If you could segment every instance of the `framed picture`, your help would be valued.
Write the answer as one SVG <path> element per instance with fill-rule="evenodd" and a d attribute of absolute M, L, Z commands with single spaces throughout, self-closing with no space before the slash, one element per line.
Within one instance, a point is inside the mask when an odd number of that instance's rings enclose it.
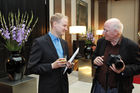
<path fill-rule="evenodd" d="M 76 18 L 76 24 L 82 26 L 86 26 L 86 29 L 88 29 L 88 4 L 85 2 L 81 0 L 77 0 L 76 3 L 76 16 L 77 20 Z"/>

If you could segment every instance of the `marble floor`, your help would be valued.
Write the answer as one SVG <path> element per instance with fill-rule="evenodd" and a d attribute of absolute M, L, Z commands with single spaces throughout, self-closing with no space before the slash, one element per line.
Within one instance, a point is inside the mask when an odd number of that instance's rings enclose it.
<path fill-rule="evenodd" d="M 91 85 L 91 83 L 83 81 L 80 81 L 78 77 L 78 71 L 74 71 L 68 76 L 69 78 L 69 93 L 90 93 Z M 83 80 L 83 79 L 82 78 L 82 80 Z"/>
<path fill-rule="evenodd" d="M 69 76 L 70 89 L 70 93 L 90 93 L 91 88 L 92 84 L 91 84 L 93 76 L 92 78 L 92 74 L 94 74 L 95 70 L 93 69 L 91 69 L 91 60 L 82 58 L 80 60 L 79 58 L 78 67 L 78 71 L 73 71 Z M 133 92 L 134 93 L 140 93 L 140 84 L 134 84 L 135 89 L 134 87 Z"/>
<path fill-rule="evenodd" d="M 69 76 L 68 74 L 69 82 L 69 93 L 90 93 L 91 88 L 92 84 L 91 81 L 92 83 L 92 77 L 93 79 L 92 74 L 91 64 L 90 60 L 86 59 L 79 59 L 78 66 L 78 71 L 73 71 Z M 134 84 L 134 88 L 135 87 L 133 91 L 133 93 L 140 93 L 140 84 Z M 38 76 L 34 76 L 37 77 L 37 81 L 38 80 Z M 93 75 L 94 73 L 94 68 L 93 70 Z"/>
<path fill-rule="evenodd" d="M 88 82 L 82 81 L 78 79 L 78 71 L 74 71 L 73 73 L 69 75 L 69 93 L 90 93 L 91 86 L 92 84 Z M 135 89 L 134 87 L 133 92 L 134 93 L 140 93 L 140 84 L 134 84 Z"/>
<path fill-rule="evenodd" d="M 69 82 L 69 93 L 90 93 L 90 91 L 92 83 L 88 81 L 92 81 L 90 80 L 86 81 L 85 82 L 84 78 L 80 80 L 79 81 L 78 74 L 80 72 L 76 71 L 73 71 L 69 76 L 68 74 Z M 134 87 L 133 92 L 134 93 L 140 93 L 140 84 L 134 84 L 135 89 Z M 37 78 L 37 83 L 38 81 L 38 75 L 30 75 Z M 87 78 L 85 79 L 87 80 Z M 84 81 L 82 81 L 83 79 Z M 38 89 L 37 87 L 36 89 Z"/>

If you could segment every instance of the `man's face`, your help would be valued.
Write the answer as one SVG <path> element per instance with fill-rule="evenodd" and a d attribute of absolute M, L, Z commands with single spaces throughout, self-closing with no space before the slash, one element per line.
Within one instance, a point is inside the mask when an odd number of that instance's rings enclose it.
<path fill-rule="evenodd" d="M 104 29 L 103 34 L 106 40 L 111 41 L 115 38 L 116 38 L 116 31 L 114 31 L 111 29 L 110 29 L 109 25 L 104 25 Z"/>
<path fill-rule="evenodd" d="M 66 18 L 62 18 L 62 19 L 55 23 L 55 31 L 58 36 L 61 36 L 65 34 L 65 30 L 66 31 L 69 29 L 67 28 L 68 24 L 68 20 Z"/>

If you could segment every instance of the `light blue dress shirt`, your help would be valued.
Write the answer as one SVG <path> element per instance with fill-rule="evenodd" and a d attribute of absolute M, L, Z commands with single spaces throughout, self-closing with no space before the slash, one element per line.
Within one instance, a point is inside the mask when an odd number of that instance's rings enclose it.
<path fill-rule="evenodd" d="M 52 32 L 49 32 L 49 36 L 50 36 L 53 43 L 56 49 L 57 53 L 59 57 L 60 58 L 64 58 L 62 46 L 59 38 L 55 36 L 52 34 L 50 33 Z"/>

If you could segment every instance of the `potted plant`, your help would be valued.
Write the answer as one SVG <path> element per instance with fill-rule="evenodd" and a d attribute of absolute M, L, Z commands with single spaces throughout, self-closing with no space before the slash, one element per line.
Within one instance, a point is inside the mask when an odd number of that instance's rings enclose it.
<path fill-rule="evenodd" d="M 2 38 L 3 38 L 5 42 L 4 43 L 5 48 L 9 51 L 9 57 L 6 64 L 6 69 L 8 73 L 10 79 L 13 80 L 18 80 L 23 78 L 24 71 L 23 73 L 23 71 L 25 67 L 25 64 L 24 59 L 21 54 L 20 55 L 22 49 L 25 45 L 25 42 L 29 39 L 27 38 L 31 35 L 30 34 L 35 26 L 38 20 L 38 17 L 33 23 L 33 12 L 31 12 L 31 18 L 27 12 L 21 14 L 19 10 L 18 11 L 17 15 L 16 13 L 14 13 L 10 12 L 8 15 L 7 21 L 6 22 L 5 17 L 0 11 L 0 34 Z"/>
<path fill-rule="evenodd" d="M 90 59 L 91 57 L 91 55 L 93 51 L 92 50 L 92 46 L 94 45 L 93 41 L 94 43 L 94 39 L 92 31 L 88 31 L 86 35 L 85 46 L 85 50 L 84 54 L 85 52 L 85 57 L 86 59 Z"/>

